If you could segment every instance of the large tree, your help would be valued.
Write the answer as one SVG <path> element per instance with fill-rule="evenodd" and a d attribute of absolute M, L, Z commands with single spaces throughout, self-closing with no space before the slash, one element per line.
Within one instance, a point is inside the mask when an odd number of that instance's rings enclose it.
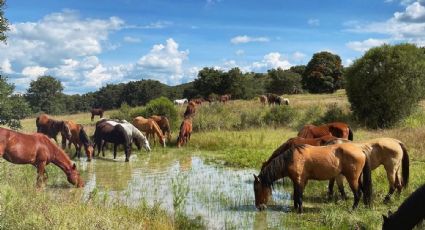
<path fill-rule="evenodd" d="M 8 21 L 4 16 L 5 0 L 0 0 L 0 41 L 1 41 L 5 42 L 7 38 L 5 32 L 9 29 L 8 26 Z"/>
<path fill-rule="evenodd" d="M 342 87 L 342 71 L 343 67 L 339 56 L 329 52 L 323 51 L 324 52 L 315 53 L 312 58 L 307 65 L 304 72 L 302 80 L 303 87 L 311 93 L 332 93 L 338 89 Z"/>
<path fill-rule="evenodd" d="M 267 91 L 268 92 L 278 94 L 289 94 L 301 91 L 302 86 L 301 85 L 301 75 L 295 72 L 293 72 L 289 70 L 283 70 L 280 68 L 276 69 L 274 69 L 268 70 L 268 73 L 270 80 L 266 87 Z"/>
<path fill-rule="evenodd" d="M 12 128 L 19 128 L 21 127 L 19 119 L 21 119 L 29 115 L 31 111 L 28 104 L 22 96 L 17 95 L 13 95 L 14 85 L 8 83 L 6 78 L 0 75 L 0 125 L 7 125 Z"/>
<path fill-rule="evenodd" d="M 34 112 L 43 112 L 51 114 L 59 113 L 64 111 L 65 109 L 62 91 L 63 91 L 63 87 L 62 83 L 58 80 L 51 76 L 42 76 L 35 80 L 31 81 L 30 86 L 26 94 L 27 101 L 30 103 L 31 107 Z"/>

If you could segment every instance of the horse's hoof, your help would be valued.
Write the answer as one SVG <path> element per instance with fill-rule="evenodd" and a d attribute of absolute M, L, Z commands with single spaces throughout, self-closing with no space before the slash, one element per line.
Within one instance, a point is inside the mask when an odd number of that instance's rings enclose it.
<path fill-rule="evenodd" d="M 256 208 L 260 211 L 264 211 L 267 207 L 265 204 L 261 204 Z"/>

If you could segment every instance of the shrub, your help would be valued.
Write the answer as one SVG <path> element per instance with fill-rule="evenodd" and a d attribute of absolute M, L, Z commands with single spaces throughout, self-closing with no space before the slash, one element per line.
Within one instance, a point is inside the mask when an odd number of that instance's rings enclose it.
<path fill-rule="evenodd" d="M 291 107 L 287 106 L 277 106 L 273 107 L 268 111 L 264 117 L 264 121 L 268 124 L 278 125 L 291 126 L 293 121 L 295 121 L 299 114 L 297 110 Z"/>
<path fill-rule="evenodd" d="M 168 98 L 164 97 L 160 97 L 150 101 L 149 102 L 145 107 L 144 109 L 144 113 L 139 115 L 141 115 L 147 117 L 154 115 L 166 116 L 169 120 L 172 127 L 177 127 L 177 111 L 175 107 L 171 101 Z M 142 111 L 139 112 L 142 113 Z"/>
<path fill-rule="evenodd" d="M 337 103 L 333 103 L 333 104 L 328 105 L 327 109 L 325 113 L 320 119 L 321 120 L 317 123 L 329 123 L 337 121 L 341 122 L 350 123 L 351 118 L 350 114 L 344 111 Z"/>
<path fill-rule="evenodd" d="M 354 114 L 359 120 L 359 121 L 372 128 L 381 128 L 393 126 L 397 122 L 408 116 L 417 105 L 421 98 L 425 81 L 425 56 L 424 51 L 414 45 L 408 44 L 394 45 L 396 46 L 386 45 L 371 49 L 361 58 L 355 61 L 353 65 L 349 68 L 346 74 L 346 92 Z"/>

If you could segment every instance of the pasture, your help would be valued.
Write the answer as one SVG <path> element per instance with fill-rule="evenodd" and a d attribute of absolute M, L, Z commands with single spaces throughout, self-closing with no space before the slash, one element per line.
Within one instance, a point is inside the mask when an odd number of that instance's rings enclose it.
<path fill-rule="evenodd" d="M 62 172 L 54 166 L 47 166 L 48 180 L 44 190 L 40 191 L 35 188 L 36 169 L 27 165 L 12 165 L 4 160 L 0 160 L 0 228 L 12 229 L 35 228 L 63 228 L 135 229 L 208 228 L 268 228 L 301 229 L 381 229 L 382 215 L 390 210 L 395 211 L 401 202 L 413 191 L 425 182 L 425 141 L 425 106 L 424 101 L 416 112 L 392 129 L 378 130 L 369 130 L 352 120 L 344 90 L 331 95 L 285 95 L 290 101 L 290 106 L 273 107 L 263 106 L 258 100 L 244 101 L 229 101 L 224 105 L 220 103 L 198 105 L 193 122 L 193 131 L 190 142 L 180 149 L 176 148 L 177 129 L 172 131 L 172 142 L 163 149 L 158 142 L 150 153 L 134 148 L 129 164 L 124 162 L 123 150 L 119 148 L 117 161 L 112 161 L 112 153 L 109 149 L 105 158 L 86 162 L 84 157 L 76 161 L 77 167 L 86 183 L 85 189 L 71 188 Z M 385 172 L 382 167 L 372 172 L 373 194 L 372 208 L 367 208 L 361 203 L 356 211 L 351 211 L 353 195 L 348 191 L 349 199 L 344 201 L 338 198 L 329 201 L 326 197 L 328 181 L 310 181 L 304 192 L 304 213 L 300 215 L 292 209 L 292 183 L 288 180 L 276 184 L 273 197 L 276 203 L 263 212 L 259 212 L 254 208 L 253 173 L 258 173 L 261 165 L 281 143 L 294 136 L 302 125 L 309 123 L 319 123 L 331 119 L 348 121 L 354 129 L 354 140 L 359 141 L 379 137 L 393 137 L 404 142 L 409 150 L 411 175 L 409 187 L 398 196 L 394 195 L 389 205 L 382 203 L 389 188 Z M 93 135 L 95 121 L 90 121 L 91 113 L 54 116 L 57 120 L 71 120 L 83 124 L 89 136 Z M 36 132 L 35 118 L 22 119 L 23 132 Z M 185 107 L 176 106 L 179 112 L 177 124 L 181 123 Z M 171 191 L 172 196 L 160 196 L 166 191 Z M 105 111 L 106 118 L 116 111 Z M 73 149 L 67 151 L 70 156 L 74 153 Z M 203 209 L 205 213 L 199 213 L 196 209 Z M 199 179 L 196 174 L 206 176 Z"/>

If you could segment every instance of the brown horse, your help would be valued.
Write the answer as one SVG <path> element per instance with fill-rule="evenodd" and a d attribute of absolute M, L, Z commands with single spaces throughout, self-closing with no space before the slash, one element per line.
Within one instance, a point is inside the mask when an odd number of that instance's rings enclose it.
<path fill-rule="evenodd" d="M 299 132 L 297 136 L 299 137 L 310 138 L 316 138 L 327 135 L 331 135 L 337 137 L 350 140 L 352 141 L 353 139 L 353 134 L 352 130 L 347 124 L 340 122 L 332 122 L 334 123 L 330 123 L 318 126 L 312 125 L 305 125 Z"/>
<path fill-rule="evenodd" d="M 37 178 L 37 186 L 40 187 L 48 177 L 44 175 L 46 165 L 52 163 L 60 168 L 67 176 L 67 181 L 78 187 L 83 187 L 84 183 L 76 169 L 76 165 L 71 162 L 70 158 L 66 155 L 64 151 L 51 142 L 48 137 L 42 134 L 25 134 L 2 128 L 0 128 L 0 155 L 6 160 L 12 163 L 19 164 L 31 164 L 37 168 L 38 175 Z"/>
<path fill-rule="evenodd" d="M 225 103 L 231 99 L 231 94 L 223 94 L 225 95 L 221 95 L 219 98 L 219 101 L 225 104 Z"/>
<path fill-rule="evenodd" d="M 74 157 L 77 156 L 79 159 L 81 155 L 81 147 L 84 146 L 84 149 L 87 157 L 87 161 L 91 161 L 93 154 L 94 150 L 93 145 L 90 140 L 82 125 L 80 124 L 76 124 L 75 122 L 71 121 L 64 121 L 65 123 L 69 128 L 71 132 L 71 137 L 67 139 L 63 134 L 62 135 L 62 148 L 65 149 L 66 147 L 66 141 L 68 140 L 69 141 L 68 148 L 71 148 L 71 144 L 74 144 L 76 151 Z"/>
<path fill-rule="evenodd" d="M 190 140 L 192 129 L 192 120 L 189 118 L 185 118 L 181 123 L 179 135 L 177 139 L 177 145 L 179 148 L 183 145 L 188 143 L 187 142 Z"/>
<path fill-rule="evenodd" d="M 165 137 L 164 136 L 160 128 L 156 122 L 152 119 L 147 119 L 141 116 L 137 116 L 139 117 L 134 118 L 132 124 L 141 131 L 146 133 L 146 138 L 152 137 L 154 141 L 155 144 L 156 142 L 154 135 L 156 135 L 159 139 L 160 144 L 164 147 L 166 147 Z"/>
<path fill-rule="evenodd" d="M 167 136 L 167 141 L 170 142 L 171 140 L 171 131 L 169 121 L 167 117 L 165 116 L 152 115 L 150 118 L 154 120 L 159 126 L 163 133 L 163 135 Z"/>
<path fill-rule="evenodd" d="M 200 105 L 204 102 L 205 102 L 205 99 L 201 98 L 195 98 L 190 100 L 193 101 L 195 104 Z"/>
<path fill-rule="evenodd" d="M 101 108 L 92 108 L 90 112 L 91 112 L 91 121 L 93 121 L 95 116 L 97 115 L 101 117 L 99 118 L 102 119 L 104 114 L 104 110 Z"/>
<path fill-rule="evenodd" d="M 194 117 L 196 110 L 196 103 L 192 101 L 190 101 L 184 113 L 184 118 L 189 118 Z"/>
<path fill-rule="evenodd" d="M 294 188 L 294 192 L 293 196 L 295 209 L 300 213 L 302 212 L 302 201 L 303 191 L 309 179 L 318 180 L 329 180 L 341 174 L 347 178 L 354 195 L 354 200 L 353 209 L 357 208 L 362 192 L 364 193 L 364 204 L 370 204 L 372 192 L 371 173 L 368 156 L 364 153 L 362 148 L 354 144 L 348 143 L 328 146 L 315 146 L 303 145 L 292 148 L 274 158 L 270 163 L 263 168 L 258 176 L 254 175 L 254 182 L 255 204 L 258 209 L 262 210 L 266 208 L 266 204 L 271 193 L 271 186 L 277 180 L 287 176 L 292 180 Z M 363 181 L 359 178 L 363 173 Z"/>
<path fill-rule="evenodd" d="M 386 171 L 389 184 L 389 191 L 385 198 L 384 202 L 390 201 L 392 195 L 396 189 L 400 195 L 403 186 L 404 188 L 408 185 L 409 175 L 409 158 L 406 146 L 399 140 L 391 138 L 378 138 L 370 140 L 364 141 L 360 143 L 354 143 L 362 147 L 370 159 L 371 169 L 374 170 L 381 165 L 383 165 Z M 347 142 L 347 140 L 341 139 L 335 139 L 327 142 L 326 144 L 335 144 Z M 340 191 L 343 194 L 343 185 L 341 182 L 337 184 Z M 332 193 L 333 185 L 334 185 L 332 180 L 329 185 L 329 192 Z M 401 176 L 399 175 L 401 170 Z M 338 179 L 342 181 L 342 178 Z"/>
<path fill-rule="evenodd" d="M 58 143 L 57 138 L 58 133 L 61 133 L 68 140 L 71 136 L 71 132 L 69 128 L 64 121 L 57 120 L 51 119 L 48 115 L 44 114 L 40 114 L 36 119 L 37 134 L 38 133 L 42 133 L 55 140 L 56 143 Z"/>
<path fill-rule="evenodd" d="M 259 99 L 262 105 L 265 106 L 268 102 L 267 97 L 265 95 L 261 95 L 260 97 L 259 95 Z"/>
<path fill-rule="evenodd" d="M 267 97 L 268 104 L 271 105 L 275 104 L 280 105 L 282 104 L 282 98 L 279 96 L 275 94 L 269 93 L 265 96 Z"/>

